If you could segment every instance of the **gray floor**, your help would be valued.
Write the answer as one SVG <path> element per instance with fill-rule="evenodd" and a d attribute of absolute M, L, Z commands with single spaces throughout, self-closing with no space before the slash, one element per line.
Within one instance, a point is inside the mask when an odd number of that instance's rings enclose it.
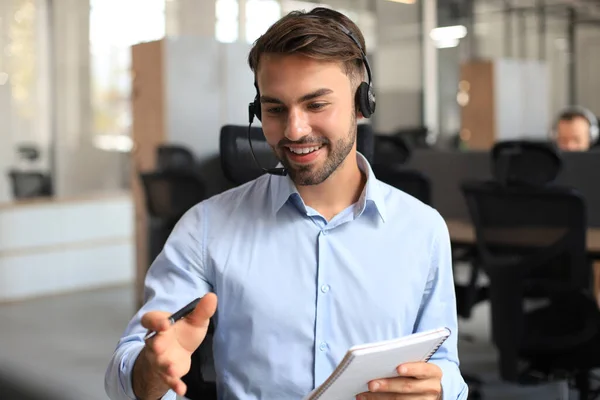
<path fill-rule="evenodd" d="M 133 287 L 122 287 L 54 297 L 10 304 L 0 305 L 0 372 L 30 387 L 40 387 L 46 394 L 45 399 L 50 399 L 49 393 L 58 393 L 56 398 L 63 400 L 79 399 L 94 400 L 107 399 L 103 385 L 104 372 L 109 358 L 123 329 L 134 312 Z M 498 381 L 495 363 L 495 352 L 488 342 L 488 321 L 489 310 L 484 304 L 476 309 L 473 319 L 461 324 L 461 333 L 471 335 L 475 342 L 460 341 L 460 351 L 464 372 L 473 372 L 485 381 L 484 398 L 493 400 L 528 399 L 539 399 L 550 400 L 559 398 L 559 385 L 555 384 L 539 387 L 523 388 L 504 384 Z M 1 392 L 0 398 L 7 399 Z"/>

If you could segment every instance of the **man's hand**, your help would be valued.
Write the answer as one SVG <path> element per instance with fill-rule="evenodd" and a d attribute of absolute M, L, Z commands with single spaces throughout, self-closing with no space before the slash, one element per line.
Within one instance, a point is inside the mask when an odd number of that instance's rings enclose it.
<path fill-rule="evenodd" d="M 379 379 L 369 382 L 369 392 L 362 393 L 357 396 L 357 400 L 407 400 L 411 399 L 434 400 L 438 400 L 442 398 L 442 389 L 441 385 L 442 371 L 438 366 L 432 363 L 417 362 L 404 364 L 398 367 L 397 371 L 399 375 L 398 377 L 383 379 Z"/>
<path fill-rule="evenodd" d="M 183 396 L 187 389 L 185 383 L 180 379 L 190 371 L 192 353 L 199 347 L 206 335 L 209 325 L 210 319 L 215 313 L 218 299 L 214 293 L 208 293 L 200 301 L 194 310 L 186 317 L 171 325 L 168 319 L 170 313 L 158 311 L 149 312 L 143 315 L 141 323 L 148 330 L 158 332 L 154 336 L 147 340 L 144 348 L 135 363 L 133 374 L 133 386 L 134 392 L 138 398 L 144 399 L 150 398 L 154 399 L 162 397 L 169 389 L 174 390 L 178 395 Z"/>

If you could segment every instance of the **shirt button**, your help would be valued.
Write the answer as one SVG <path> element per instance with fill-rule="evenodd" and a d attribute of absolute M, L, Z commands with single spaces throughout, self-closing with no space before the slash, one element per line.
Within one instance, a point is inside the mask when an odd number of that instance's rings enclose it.
<path fill-rule="evenodd" d="M 321 290 L 323 293 L 327 293 L 329 291 L 330 287 L 330 286 L 326 284 L 321 286 Z"/>
<path fill-rule="evenodd" d="M 328 231 L 327 230 L 323 230 L 321 231 L 323 235 L 328 235 Z"/>
<path fill-rule="evenodd" d="M 321 351 L 325 351 L 327 348 L 327 343 L 325 342 L 321 342 L 320 346 L 319 344 L 319 348 Z"/>

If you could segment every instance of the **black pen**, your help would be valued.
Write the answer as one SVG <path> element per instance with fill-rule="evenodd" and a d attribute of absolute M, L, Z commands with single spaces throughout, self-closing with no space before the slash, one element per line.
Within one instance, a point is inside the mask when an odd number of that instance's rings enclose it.
<path fill-rule="evenodd" d="M 173 325 L 179 320 L 190 314 L 194 310 L 201 299 L 202 298 L 197 298 L 179 310 L 172 314 L 169 318 L 170 324 Z M 154 336 L 157 332 L 152 331 L 145 336 L 144 341 Z"/>

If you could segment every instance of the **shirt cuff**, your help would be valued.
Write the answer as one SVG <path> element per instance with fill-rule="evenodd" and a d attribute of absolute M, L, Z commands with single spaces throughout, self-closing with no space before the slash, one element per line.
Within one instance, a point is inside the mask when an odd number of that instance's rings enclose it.
<path fill-rule="evenodd" d="M 143 344 L 131 350 L 128 354 L 124 355 L 122 364 L 120 370 L 120 376 L 119 378 L 124 392 L 127 397 L 132 400 L 140 400 L 135 395 L 133 388 L 133 369 L 136 361 L 144 346 Z M 178 400 L 177 396 L 175 392 L 170 389 L 160 400 Z"/>
<path fill-rule="evenodd" d="M 431 360 L 430 362 L 434 363 L 442 369 L 442 380 L 441 378 L 442 396 L 442 400 L 467 400 L 468 396 L 468 388 L 457 366 L 453 363 L 447 360 Z"/>
<path fill-rule="evenodd" d="M 132 381 L 133 377 L 133 369 L 136 361 L 138 357 L 144 346 L 144 344 L 140 342 L 140 346 L 136 346 L 127 353 L 123 355 L 121 363 L 119 370 L 119 380 L 121 384 L 123 391 L 128 398 L 132 400 L 138 400 L 134 393 Z"/>

